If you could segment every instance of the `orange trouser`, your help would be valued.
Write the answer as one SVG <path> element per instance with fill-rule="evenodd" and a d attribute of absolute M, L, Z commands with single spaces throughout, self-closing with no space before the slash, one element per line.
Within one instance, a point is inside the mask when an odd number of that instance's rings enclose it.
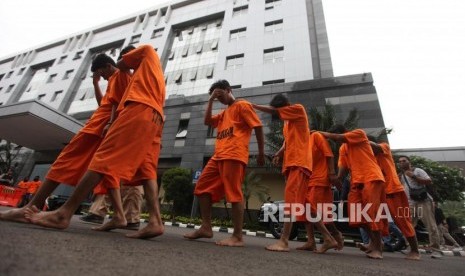
<path fill-rule="evenodd" d="M 394 193 L 386 195 L 386 202 L 394 222 L 399 229 L 400 229 L 404 236 L 408 238 L 413 237 L 416 235 L 410 216 L 408 199 L 404 191 Z"/>
<path fill-rule="evenodd" d="M 244 177 L 245 169 L 245 165 L 243 162 L 235 160 L 216 160 L 210 159 L 202 172 L 198 182 L 195 187 L 194 194 L 198 196 L 203 194 L 207 194 L 211 195 L 212 202 L 219 202 L 224 197 L 226 197 L 227 202 L 234 203 L 243 202 L 242 184 Z"/>

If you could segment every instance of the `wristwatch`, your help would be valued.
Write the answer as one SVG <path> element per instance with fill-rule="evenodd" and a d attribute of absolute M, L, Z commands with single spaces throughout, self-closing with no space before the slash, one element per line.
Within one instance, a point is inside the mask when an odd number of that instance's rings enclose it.
<path fill-rule="evenodd" d="M 412 179 L 417 180 L 417 176 L 416 175 L 412 175 Z"/>

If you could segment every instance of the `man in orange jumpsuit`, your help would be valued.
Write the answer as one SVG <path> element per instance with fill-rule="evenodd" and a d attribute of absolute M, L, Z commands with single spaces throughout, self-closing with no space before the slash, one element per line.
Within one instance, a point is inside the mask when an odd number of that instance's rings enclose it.
<path fill-rule="evenodd" d="M 372 141 L 370 143 L 379 165 L 385 178 L 386 184 L 385 189 L 386 197 L 386 201 L 392 218 L 397 227 L 401 230 L 402 234 L 406 237 L 411 249 L 406 258 L 413 260 L 420 260 L 420 255 L 418 249 L 418 244 L 415 231 L 410 216 L 408 199 L 403 187 L 398 177 L 393 159 L 389 145 L 386 143 L 376 143 Z"/>
<path fill-rule="evenodd" d="M 349 194 L 349 205 L 350 209 L 355 208 L 355 204 L 361 204 L 361 212 L 367 208 L 368 221 L 355 221 L 355 223 L 365 227 L 370 237 L 370 244 L 366 254 L 368 258 L 382 259 L 382 253 L 381 232 L 387 226 L 382 219 L 377 219 L 381 204 L 385 202 L 384 179 L 382 172 L 378 165 L 365 132 L 360 129 L 349 131 L 342 125 L 335 125 L 330 133 L 326 132 L 320 132 L 325 137 L 340 142 L 345 143 L 340 147 L 339 173 L 340 177 L 344 173 L 350 170 L 351 176 L 351 191 Z M 351 225 L 354 226 L 353 215 L 350 215 L 351 219 Z"/>
<path fill-rule="evenodd" d="M 283 159 L 282 173 L 286 176 L 286 185 L 284 194 L 286 203 L 285 212 L 291 214 L 284 223 L 283 231 L 280 240 L 274 244 L 267 246 L 266 250 L 285 252 L 289 251 L 288 242 L 295 214 L 292 213 L 297 210 L 298 206 L 303 207 L 306 202 L 306 198 L 308 187 L 308 183 L 312 174 L 312 152 L 310 146 L 310 132 L 306 110 L 301 104 L 290 104 L 288 98 L 282 94 L 278 94 L 270 101 L 270 106 L 258 105 L 254 105 L 254 108 L 267 113 L 278 115 L 280 119 L 284 121 L 283 136 L 284 134 L 284 143 L 280 150 L 274 156 L 273 161 L 276 165 Z M 323 253 L 329 249 L 337 247 L 337 243 L 328 231 L 321 220 L 315 223 L 323 236 L 324 242 L 318 252 Z M 315 208 L 311 213 L 316 213 Z"/>
<path fill-rule="evenodd" d="M 151 238 L 163 234 L 164 228 L 161 219 L 158 200 L 158 186 L 156 180 L 156 169 L 160 144 L 155 142 L 160 138 L 163 124 L 163 109 L 165 98 L 165 82 L 162 67 L 158 55 L 151 45 L 143 45 L 125 54 L 117 64 L 121 71 L 133 69 L 134 73 L 118 108 L 119 114 L 92 159 L 88 169 L 79 182 L 75 191 L 63 206 L 53 212 L 39 213 L 29 210 L 25 216 L 30 219 L 32 223 L 46 227 L 64 229 L 68 227 L 73 214 L 81 202 L 104 177 L 116 177 L 127 183 L 140 181 L 144 186 L 149 214 L 149 221 L 147 226 L 132 234 L 127 234 L 126 237 L 137 238 Z M 121 222 L 113 218 L 110 226 L 116 226 Z M 121 198 L 115 198 L 121 205 Z"/>
<path fill-rule="evenodd" d="M 93 78 L 95 94 L 99 106 L 87 123 L 73 138 L 67 146 L 63 149 L 58 157 L 51 167 L 42 184 L 36 194 L 28 204 L 22 208 L 14 209 L 0 213 L 0 219 L 28 223 L 29 219 L 25 219 L 25 211 L 32 208 L 36 211 L 41 210 L 45 203 L 46 198 L 51 194 L 60 183 L 65 183 L 69 185 L 76 186 L 79 180 L 87 169 L 92 158 L 103 138 L 102 136 L 112 122 L 114 106 L 118 105 L 130 80 L 129 72 L 117 70 L 115 61 L 102 53 L 94 59 L 92 66 L 95 72 Z M 107 80 L 108 84 L 106 94 L 102 97 L 98 83 L 101 77 Z M 115 180 L 109 177 L 105 183 L 110 183 Z"/>
<path fill-rule="evenodd" d="M 332 206 L 334 198 L 332 188 L 331 189 L 332 183 L 337 183 L 338 179 L 335 171 L 334 156 L 328 141 L 318 132 L 313 131 L 310 135 L 310 143 L 312 154 L 312 161 L 313 165 L 312 172 L 308 186 L 306 200 L 312 207 L 316 208 L 318 205 L 322 207 L 321 212 L 325 207 L 325 205 Z M 338 230 L 332 220 L 332 215 L 329 213 L 327 218 L 323 218 L 324 224 L 338 244 L 336 249 L 339 250 L 343 249 L 344 242 L 342 234 Z M 296 248 L 299 250 L 308 250 L 312 251 L 316 250 L 314 237 L 313 226 L 310 222 L 306 221 L 305 226 L 307 234 L 307 241 L 303 246 Z M 305 221 L 305 219 L 299 219 L 299 221 Z"/>
<path fill-rule="evenodd" d="M 214 154 L 205 167 L 196 185 L 194 193 L 199 199 L 200 210 L 202 219 L 202 226 L 194 232 L 183 235 L 188 239 L 209 238 L 213 237 L 211 221 L 211 206 L 213 202 L 217 202 L 225 196 L 227 201 L 232 203 L 232 217 L 234 229 L 231 237 L 217 242 L 216 245 L 227 246 L 243 246 L 242 232 L 243 216 L 244 209 L 243 202 L 242 183 L 244 179 L 246 166 L 249 158 L 249 152 L 248 147 L 252 130 L 255 130 L 259 153 L 257 161 L 259 165 L 264 165 L 264 137 L 261 123 L 251 104 L 244 100 L 236 100 L 232 93 L 232 89 L 226 80 L 219 80 L 210 87 L 210 95 L 204 119 L 205 124 L 217 128 L 217 134 Z M 212 117 L 212 107 L 215 99 L 227 106 L 226 110 Z"/>

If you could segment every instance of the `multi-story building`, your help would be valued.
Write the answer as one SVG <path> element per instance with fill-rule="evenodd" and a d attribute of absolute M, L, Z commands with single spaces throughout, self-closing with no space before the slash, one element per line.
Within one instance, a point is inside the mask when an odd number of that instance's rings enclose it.
<path fill-rule="evenodd" d="M 159 165 L 161 172 L 167 168 L 177 166 L 198 170 L 213 153 L 215 137 L 214 131 L 203 125 L 203 113 L 208 97 L 207 90 L 216 79 L 226 79 L 232 84 L 235 96 L 260 104 L 267 104 L 276 93 L 287 93 L 292 102 L 299 102 L 308 107 L 322 107 L 329 102 L 334 106 L 337 118 L 344 119 L 352 108 L 357 108 L 360 116 L 359 126 L 372 133 L 384 127 L 382 116 L 371 74 L 365 73 L 357 75 L 334 77 L 321 0 L 193 0 L 187 1 L 176 0 L 33 48 L 0 59 L 0 137 L 35 150 L 34 158 L 23 167 L 23 174 L 43 174 L 63 147 L 97 107 L 94 97 L 90 67 L 92 59 L 97 53 L 104 52 L 115 58 L 119 55 L 120 49 L 129 44 L 150 44 L 156 49 L 163 63 L 167 93 L 165 110 L 166 116 L 162 142 L 163 146 Z M 283 180 L 262 171 L 264 181 L 270 185 L 272 198 L 282 197 Z M 270 120 L 270 116 L 259 114 L 266 126 Z M 256 141 L 252 139 L 251 154 L 256 153 Z M 221 109 L 221 105 L 214 105 L 215 112 Z"/>

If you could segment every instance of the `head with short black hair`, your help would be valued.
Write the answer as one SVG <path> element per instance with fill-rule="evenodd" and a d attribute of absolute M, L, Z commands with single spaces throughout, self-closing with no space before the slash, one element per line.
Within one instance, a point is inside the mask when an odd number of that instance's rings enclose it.
<path fill-rule="evenodd" d="M 347 132 L 347 130 L 345 126 L 341 124 L 337 124 L 333 126 L 327 131 L 331 133 L 342 134 Z"/>
<path fill-rule="evenodd" d="M 35 181 L 39 181 L 40 180 L 40 176 L 35 176 L 33 180 Z"/>
<path fill-rule="evenodd" d="M 372 135 L 367 135 L 368 140 L 375 143 L 378 143 L 378 141 L 376 137 Z"/>
<path fill-rule="evenodd" d="M 280 93 L 280 94 L 275 95 L 270 102 L 270 106 L 275 107 L 273 108 L 278 108 L 290 105 L 289 99 L 288 99 L 286 95 Z"/>
<path fill-rule="evenodd" d="M 408 156 L 404 155 L 400 155 L 399 157 L 398 155 L 398 162 L 401 169 L 404 170 L 404 171 L 409 169 L 411 165 L 410 162 L 410 158 Z"/>
<path fill-rule="evenodd" d="M 116 67 L 116 64 L 114 60 L 106 54 L 102 53 L 97 55 L 92 62 L 91 70 L 92 72 L 96 72 L 98 69 L 102 69 L 106 67 L 109 64 L 114 67 Z"/>
<path fill-rule="evenodd" d="M 137 48 L 133 45 L 129 45 L 125 47 L 121 50 L 121 51 L 119 56 L 117 60 L 119 60 L 123 57 L 122 56 L 131 51 Z"/>
<path fill-rule="evenodd" d="M 223 79 L 221 80 L 219 80 L 212 84 L 209 90 L 209 94 L 211 95 L 215 89 L 232 90 L 230 85 L 228 81 Z"/>

